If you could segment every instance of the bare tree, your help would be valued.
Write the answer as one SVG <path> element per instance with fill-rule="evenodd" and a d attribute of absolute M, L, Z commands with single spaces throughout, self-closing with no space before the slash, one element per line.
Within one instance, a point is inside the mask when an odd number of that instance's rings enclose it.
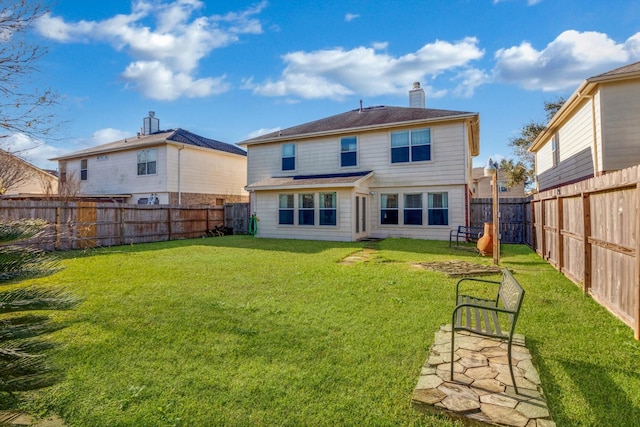
<path fill-rule="evenodd" d="M 34 23 L 48 11 L 42 0 L 2 0 L 0 6 L 0 138 L 5 138 L 14 133 L 22 133 L 36 140 L 51 133 L 56 124 L 49 108 L 56 102 L 57 95 L 50 90 L 31 89 L 30 79 L 37 70 L 36 63 L 47 52 L 46 48 L 28 39 L 27 34 Z"/>
<path fill-rule="evenodd" d="M 0 149 L 0 196 L 6 193 L 6 192 L 19 186 L 34 178 L 34 170 L 24 161 L 12 154 Z"/>

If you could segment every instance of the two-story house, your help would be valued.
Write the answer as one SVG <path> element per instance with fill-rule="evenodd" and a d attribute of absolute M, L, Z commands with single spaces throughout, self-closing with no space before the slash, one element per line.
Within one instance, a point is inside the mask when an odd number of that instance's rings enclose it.
<path fill-rule="evenodd" d="M 452 227 L 468 223 L 472 160 L 479 152 L 479 113 L 424 108 L 424 92 L 415 84 L 410 96 L 413 107 L 380 106 L 360 108 L 244 141 L 238 145 L 246 146 L 248 155 L 248 186 L 252 212 L 258 216 L 257 236 L 262 237 L 348 241 L 370 238 L 399 237 L 446 240 Z"/>
<path fill-rule="evenodd" d="M 640 61 L 587 79 L 578 88 L 569 98 L 549 122 L 528 150 L 535 153 L 535 164 L 538 190 L 542 191 L 604 174 L 608 172 L 623 169 L 640 164 L 640 75 Z"/>
<path fill-rule="evenodd" d="M 160 204 L 193 205 L 199 204 L 220 205 L 230 202 L 248 202 L 248 193 L 243 189 L 246 184 L 247 162 L 246 152 L 238 146 L 200 136 L 183 129 L 159 130 L 159 120 L 151 113 L 143 121 L 143 131 L 135 136 L 51 159 L 58 161 L 61 193 L 70 188 L 80 196 L 103 198 L 110 195 L 127 203 L 140 204 Z"/>
<path fill-rule="evenodd" d="M 473 181 L 472 190 L 472 198 L 493 198 L 492 178 L 484 175 L 484 167 L 477 167 L 472 170 Z M 509 188 L 507 185 L 508 178 L 503 170 L 498 169 L 497 173 L 498 195 L 499 198 L 525 197 L 525 190 L 523 182 Z"/>

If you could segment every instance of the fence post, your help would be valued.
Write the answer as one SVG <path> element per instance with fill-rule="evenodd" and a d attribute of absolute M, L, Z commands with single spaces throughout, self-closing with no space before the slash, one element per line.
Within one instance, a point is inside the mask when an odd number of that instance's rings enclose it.
<path fill-rule="evenodd" d="M 564 212 L 563 205 L 563 198 L 559 196 L 557 198 L 557 229 L 558 265 L 558 271 L 563 272 L 564 262 L 564 241 L 562 233 L 563 227 L 563 216 Z"/>
<path fill-rule="evenodd" d="M 121 245 L 125 245 L 126 243 L 125 238 L 126 240 L 125 231 L 125 209 L 126 208 L 122 207 L 119 210 L 120 216 L 119 220 L 120 226 L 120 237 Z"/>
<path fill-rule="evenodd" d="M 55 233 L 56 233 L 54 249 L 58 250 L 60 249 L 61 239 L 61 209 L 60 206 L 56 207 L 56 214 Z"/>
<path fill-rule="evenodd" d="M 584 276 L 583 291 L 587 294 L 591 287 L 591 275 L 592 255 L 591 244 L 589 241 L 591 234 L 591 224 L 590 220 L 591 216 L 590 201 L 590 197 L 589 193 L 582 193 L 583 213 L 583 238 L 584 260 L 584 265 L 583 278 Z"/>
<path fill-rule="evenodd" d="M 635 249 L 636 265 L 636 273 L 634 279 L 637 291 L 635 305 L 636 309 L 635 316 L 635 333 L 634 335 L 636 340 L 640 340 L 640 237 L 640 181 L 636 185 L 636 190 L 635 194 L 636 200 L 635 226 L 636 232 L 636 245 Z"/>
<path fill-rule="evenodd" d="M 172 224 L 172 219 L 173 217 L 172 212 L 172 208 L 169 207 L 167 211 L 168 213 L 167 219 L 168 227 L 168 240 L 172 240 L 173 229 Z"/>

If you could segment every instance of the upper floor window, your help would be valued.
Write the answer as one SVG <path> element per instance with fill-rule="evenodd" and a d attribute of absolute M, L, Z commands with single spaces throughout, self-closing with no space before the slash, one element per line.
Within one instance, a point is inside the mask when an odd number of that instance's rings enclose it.
<path fill-rule="evenodd" d="M 279 194 L 279 224 L 284 225 L 294 225 L 294 194 Z"/>
<path fill-rule="evenodd" d="M 404 225 L 422 225 L 422 194 L 404 194 Z"/>
<path fill-rule="evenodd" d="M 448 193 L 428 193 L 428 225 L 448 225 Z"/>
<path fill-rule="evenodd" d="M 381 194 L 381 224 L 398 224 L 398 194 Z"/>
<path fill-rule="evenodd" d="M 553 137 L 551 142 L 552 154 L 552 162 L 553 168 L 557 166 L 559 162 L 558 137 L 558 133 L 555 133 Z"/>
<path fill-rule="evenodd" d="M 391 163 L 398 163 L 424 161 L 431 160 L 431 151 L 430 128 L 421 129 L 393 132 L 391 132 Z"/>
<path fill-rule="evenodd" d="M 337 192 L 330 192 L 328 193 L 319 193 L 319 221 L 320 225 L 337 225 Z"/>
<path fill-rule="evenodd" d="M 498 192 L 508 192 L 508 190 L 509 190 L 507 185 L 506 182 L 502 181 L 498 181 Z"/>
<path fill-rule="evenodd" d="M 350 137 L 345 137 L 341 138 L 341 157 L 340 159 L 341 163 L 341 167 L 357 166 L 357 139 L 354 135 Z"/>
<path fill-rule="evenodd" d="M 296 166 L 296 146 L 292 142 L 287 144 L 282 144 L 281 148 L 282 152 L 282 170 L 284 171 L 291 170 L 295 170 Z"/>
<path fill-rule="evenodd" d="M 298 225 L 315 225 L 315 220 L 314 213 L 315 215 L 314 197 L 314 193 L 307 193 L 305 194 L 299 194 Z"/>
<path fill-rule="evenodd" d="M 83 180 L 83 181 L 88 179 L 88 161 L 87 159 L 83 159 L 81 160 L 80 171 L 80 179 Z"/>
<path fill-rule="evenodd" d="M 137 167 L 137 175 L 147 175 L 156 174 L 157 168 L 157 149 L 153 148 L 155 149 L 142 150 L 138 152 Z"/>

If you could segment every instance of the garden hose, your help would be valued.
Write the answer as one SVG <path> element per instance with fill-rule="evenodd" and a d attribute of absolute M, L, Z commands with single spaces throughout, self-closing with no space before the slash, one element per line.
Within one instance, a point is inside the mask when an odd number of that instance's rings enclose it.
<path fill-rule="evenodd" d="M 249 234 L 254 235 L 254 237 L 257 233 L 258 227 L 258 219 L 256 215 L 257 214 L 252 214 L 249 220 L 248 230 Z"/>

